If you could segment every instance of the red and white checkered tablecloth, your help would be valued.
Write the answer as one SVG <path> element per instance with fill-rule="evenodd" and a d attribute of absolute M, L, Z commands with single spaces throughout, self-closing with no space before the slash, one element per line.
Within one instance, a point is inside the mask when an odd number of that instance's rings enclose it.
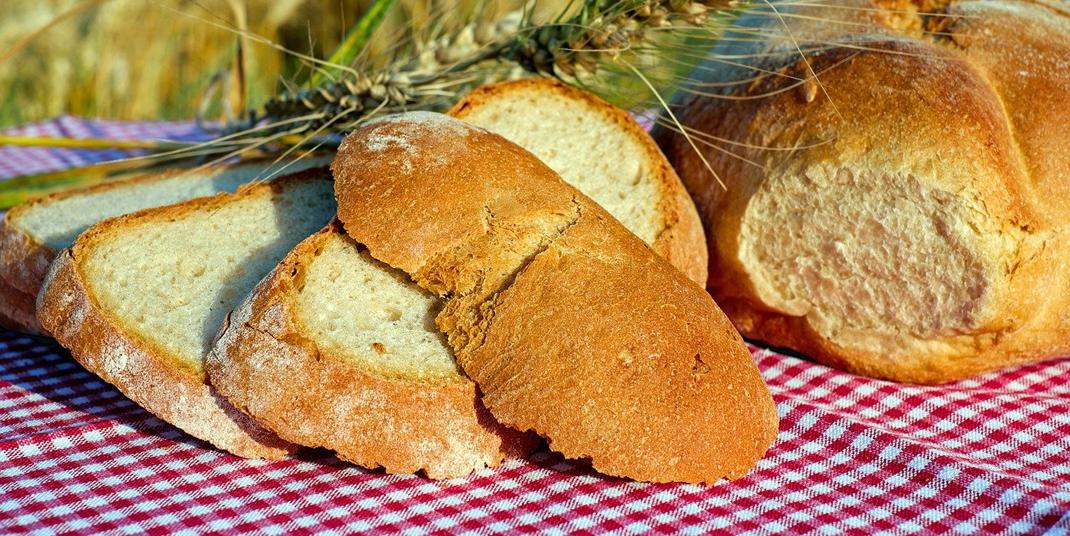
<path fill-rule="evenodd" d="M 190 533 L 261 532 L 266 534 L 373 532 L 593 532 L 874 533 L 1070 533 L 1070 360 L 1059 360 L 938 387 L 898 385 L 844 374 L 797 358 L 754 347 L 753 355 L 773 393 L 782 419 L 778 440 L 751 476 L 711 486 L 645 484 L 600 476 L 584 465 L 545 451 L 460 480 L 436 482 L 413 476 L 389 476 L 349 466 L 318 450 L 279 462 L 246 461 L 214 450 L 151 416 L 82 368 L 52 341 L 0 331 L 0 533 Z M 14 170 L 57 168 L 100 156 L 77 152 L 37 151 Z M 194 136 L 188 125 L 135 125 L 92 123 L 105 134 L 120 129 L 143 136 Z M 34 128 L 49 131 L 89 122 L 66 118 Z M 9 172 L 13 149 L 0 149 L 0 176 Z"/>

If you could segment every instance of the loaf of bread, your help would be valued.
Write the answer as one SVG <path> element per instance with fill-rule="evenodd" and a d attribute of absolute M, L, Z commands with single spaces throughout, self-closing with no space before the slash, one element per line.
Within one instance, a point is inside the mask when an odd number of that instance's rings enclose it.
<path fill-rule="evenodd" d="M 43 325 L 84 367 L 117 388 L 142 407 L 193 436 L 238 455 L 248 457 L 279 458 L 293 448 L 232 407 L 207 384 L 203 361 L 227 313 L 277 264 L 292 247 L 332 219 L 335 209 L 329 172 L 321 168 L 242 188 L 236 193 L 196 199 L 181 204 L 149 209 L 98 223 L 80 235 L 72 247 L 61 254 L 52 265 L 38 301 L 38 317 Z"/>
<path fill-rule="evenodd" d="M 312 167 L 325 165 L 330 161 L 324 155 L 277 163 L 269 160 L 253 161 L 239 164 L 211 166 L 203 169 L 170 171 L 143 175 L 50 195 L 15 207 L 6 213 L 0 224 L 0 317 L 8 317 L 9 328 L 32 333 L 41 333 L 33 306 L 49 266 L 61 250 L 71 246 L 78 235 L 94 224 L 105 219 L 148 208 L 168 205 L 199 197 L 234 191 L 241 185 L 284 168 L 291 173 Z"/>
<path fill-rule="evenodd" d="M 446 335 L 460 368 L 480 387 L 485 405 L 499 422 L 522 431 L 533 431 L 547 438 L 552 448 L 570 457 L 591 459 L 593 466 L 604 473 L 651 481 L 713 482 L 723 477 L 737 478 L 751 469 L 776 436 L 777 416 L 772 400 L 742 340 L 704 290 L 658 256 L 600 206 L 567 184 L 530 153 L 494 134 L 439 114 L 415 113 L 373 121 L 346 137 L 332 166 L 341 220 L 347 233 L 367 248 L 372 257 L 406 273 L 421 287 L 447 300 L 434 322 Z"/>
<path fill-rule="evenodd" d="M 707 253 L 705 239 L 695 206 L 679 178 L 651 137 L 628 113 L 588 92 L 548 79 L 524 79 L 481 86 L 462 99 L 450 110 L 449 115 L 502 136 L 534 154 L 568 183 L 598 203 L 657 253 L 701 285 L 705 285 L 707 274 Z"/>
<path fill-rule="evenodd" d="M 791 39 L 776 30 L 777 18 L 767 14 L 741 22 L 751 35 L 768 34 L 767 43 L 731 41 L 729 52 L 761 59 L 746 70 L 708 64 L 702 72 L 723 87 L 723 95 L 688 96 L 676 103 L 684 124 L 729 142 L 739 159 L 709 150 L 706 156 L 728 188 L 723 190 L 682 136 L 663 129 L 657 137 L 696 201 L 706 229 L 711 256 L 709 290 L 745 336 L 798 351 L 830 365 L 871 376 L 909 382 L 944 382 L 1011 365 L 1070 354 L 1070 105 L 1070 16 L 1065 3 L 1000 1 L 912 2 L 852 0 L 849 7 L 778 5 L 794 27 Z M 808 53 L 804 61 L 789 40 L 798 40 Z M 916 7 L 945 5 L 938 13 L 921 13 Z M 839 21 L 821 26 L 795 21 Z M 829 37 L 831 28 L 848 36 Z"/>
<path fill-rule="evenodd" d="M 433 322 L 443 302 L 410 281 L 407 276 L 376 261 L 335 224 L 296 247 L 238 310 L 206 362 L 211 383 L 232 403 L 288 441 L 307 446 L 328 448 L 356 464 L 393 473 L 422 472 L 432 478 L 458 477 L 530 450 L 537 438 L 499 425 L 485 410 L 474 383 L 458 370 L 449 347 Z M 683 271 L 704 283 L 706 271 L 705 242 L 693 203 L 649 135 L 628 114 L 584 92 L 547 80 L 523 80 L 480 87 L 454 107 L 452 114 L 506 136 L 562 172 L 564 179 L 605 205 L 628 228 Z"/>

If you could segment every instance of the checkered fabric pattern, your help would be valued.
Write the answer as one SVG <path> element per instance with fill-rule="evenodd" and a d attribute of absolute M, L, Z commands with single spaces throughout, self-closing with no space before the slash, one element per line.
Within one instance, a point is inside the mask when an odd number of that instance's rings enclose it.
<path fill-rule="evenodd" d="M 246 461 L 217 451 L 159 421 L 82 368 L 52 341 L 0 331 L 0 533 L 232 533 L 462 532 L 767 533 L 987 533 L 1070 534 L 1070 359 L 1028 366 L 944 386 L 906 386 L 852 376 L 794 357 L 754 347 L 753 355 L 773 393 L 782 421 L 778 440 L 753 473 L 740 480 L 711 486 L 645 484 L 600 476 L 585 465 L 545 451 L 460 480 L 435 482 L 413 476 L 389 476 L 346 465 L 324 451 L 311 451 L 281 462 Z M 150 135 L 163 136 L 182 125 L 166 125 L 157 131 L 142 125 Z M 34 164 L 43 170 L 63 164 L 50 161 Z"/>
<path fill-rule="evenodd" d="M 129 140 L 158 139 L 189 141 L 207 139 L 206 134 L 190 122 L 125 122 L 102 120 L 90 120 L 66 116 L 48 121 L 6 130 L 4 134 L 11 135 L 77 138 L 75 139 L 94 138 Z M 16 176 L 41 173 L 108 161 L 133 155 L 134 151 L 102 150 L 77 150 L 54 148 L 0 146 L 0 179 Z"/>

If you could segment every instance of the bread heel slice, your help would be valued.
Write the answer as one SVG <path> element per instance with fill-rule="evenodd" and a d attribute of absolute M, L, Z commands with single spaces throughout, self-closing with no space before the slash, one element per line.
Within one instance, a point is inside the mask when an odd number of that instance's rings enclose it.
<path fill-rule="evenodd" d="M 295 448 L 238 411 L 218 394 L 203 380 L 154 355 L 139 339 L 124 333 L 94 304 L 75 266 L 76 262 L 70 251 L 63 251 L 55 261 L 46 277 L 45 286 L 47 290 L 41 296 L 42 321 L 65 347 L 72 349 L 72 354 L 89 371 L 118 388 L 126 396 L 161 419 L 216 447 L 244 457 L 275 459 L 283 457 Z"/>
<path fill-rule="evenodd" d="M 495 466 L 506 457 L 526 455 L 537 443 L 537 438 L 498 425 L 483 406 L 474 383 L 459 372 L 442 337 L 431 322 L 441 302 L 409 281 L 406 276 L 376 261 L 333 224 L 297 245 L 233 314 L 205 364 L 212 384 L 230 401 L 287 440 L 304 446 L 330 448 L 341 458 L 366 468 L 383 468 L 389 473 L 423 473 L 434 479 L 461 477 L 486 466 Z"/>
<path fill-rule="evenodd" d="M 348 234 L 368 248 L 372 256 L 409 274 L 419 285 L 448 299 L 435 323 L 446 333 L 460 367 L 482 389 L 484 403 L 497 420 L 519 430 L 531 430 L 547 438 L 551 448 L 575 458 L 590 458 L 596 470 L 645 481 L 711 483 L 725 477 L 738 478 L 751 470 L 775 438 L 778 419 L 773 401 L 743 341 L 707 293 L 655 253 L 600 206 L 570 186 L 529 153 L 501 137 L 441 115 L 416 113 L 379 119 L 346 137 L 332 166 L 340 217 Z"/>
<path fill-rule="evenodd" d="M 329 171 L 313 170 L 246 187 L 233 194 L 222 194 L 161 208 L 150 209 L 101 222 L 80 235 L 74 245 L 55 262 L 39 298 L 38 317 L 43 327 L 71 352 L 73 357 L 147 410 L 196 437 L 243 457 L 280 458 L 293 448 L 230 406 L 207 384 L 203 361 L 225 316 L 294 245 L 327 223 L 335 212 Z"/>

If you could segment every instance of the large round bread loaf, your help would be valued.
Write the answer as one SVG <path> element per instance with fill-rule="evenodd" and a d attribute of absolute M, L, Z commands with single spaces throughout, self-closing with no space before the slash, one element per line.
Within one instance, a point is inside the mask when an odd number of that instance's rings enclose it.
<path fill-rule="evenodd" d="M 912 382 L 943 382 L 1011 365 L 1070 353 L 1070 123 L 1070 17 L 1065 3 L 988 1 L 920 2 L 853 0 L 836 13 L 826 7 L 779 7 L 793 29 L 788 40 L 768 13 L 742 22 L 771 36 L 766 43 L 733 46 L 761 59 L 749 69 L 708 66 L 718 81 L 752 80 L 725 86 L 721 95 L 689 96 L 680 102 L 679 118 L 689 126 L 730 142 L 741 160 L 710 150 L 706 156 L 728 188 L 722 190 L 683 137 L 664 130 L 657 137 L 696 201 L 707 232 L 710 255 L 709 289 L 745 336 L 802 352 L 820 361 L 866 375 Z M 815 15 L 840 22 L 811 25 Z M 939 12 L 924 14 L 917 9 L 945 5 Z M 808 51 L 804 62 L 793 42 Z M 830 38 L 832 28 L 849 37 Z M 755 78 L 755 68 L 772 74 Z"/>
<path fill-rule="evenodd" d="M 459 365 L 481 390 L 485 406 L 498 421 L 521 431 L 532 430 L 548 439 L 552 448 L 574 458 L 590 458 L 594 467 L 606 473 L 651 481 L 711 482 L 747 473 L 764 453 L 777 433 L 777 416 L 772 400 L 741 338 L 705 291 L 659 256 L 597 204 L 566 183 L 537 158 L 504 138 L 445 116 L 419 112 L 368 123 L 345 139 L 332 166 L 344 229 L 375 258 L 409 274 L 417 284 L 448 300 L 435 322 L 446 335 Z"/>

